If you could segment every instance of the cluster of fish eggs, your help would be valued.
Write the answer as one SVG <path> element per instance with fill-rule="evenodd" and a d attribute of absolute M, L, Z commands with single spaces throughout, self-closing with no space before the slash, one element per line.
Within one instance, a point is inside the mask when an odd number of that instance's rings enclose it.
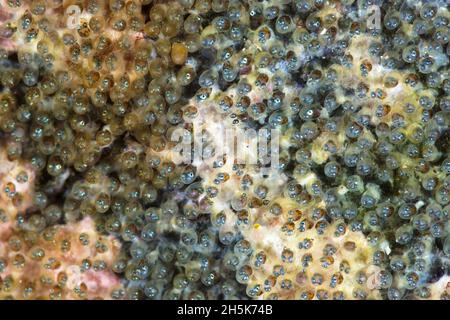
<path fill-rule="evenodd" d="M 1 37 L 16 47 L 1 50 L 2 87 L 0 110 L 1 139 L 10 160 L 20 159 L 31 164 L 36 172 L 33 205 L 16 216 L 17 235 L 30 238 L 62 224 L 69 225 L 90 216 L 99 235 L 116 237 L 122 244 L 121 253 L 110 263 L 101 264 L 122 278 L 124 288 L 111 290 L 105 298 L 150 299 L 221 299 L 244 298 L 288 299 L 447 298 L 449 293 L 441 290 L 435 297 L 433 284 L 448 273 L 450 246 L 448 215 L 450 186 L 448 45 L 450 16 L 445 1 L 412 2 L 296 0 L 252 1 L 225 0 L 135 1 L 39 1 L 9 0 L 4 2 L 11 18 L 1 26 Z M 207 151 L 209 170 L 202 165 L 176 163 L 171 134 L 178 128 L 190 129 L 200 123 L 207 128 L 217 122 L 228 128 L 274 129 L 280 131 L 280 164 L 267 176 L 261 172 L 262 165 L 238 165 Z M 82 12 L 74 29 L 67 24 L 67 9 L 74 4 Z M 365 16 L 373 6 L 379 9 L 380 26 L 368 28 Z M 12 201 L 20 203 L 21 194 L 12 192 Z M 15 182 L 10 183 L 2 191 L 11 194 Z M 209 138 L 214 143 L 214 131 Z"/>

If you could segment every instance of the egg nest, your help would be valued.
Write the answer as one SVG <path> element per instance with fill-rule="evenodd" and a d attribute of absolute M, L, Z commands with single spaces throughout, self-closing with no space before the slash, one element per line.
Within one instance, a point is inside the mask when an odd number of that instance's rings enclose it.
<path fill-rule="evenodd" d="M 0 0 L 0 299 L 363 299 L 448 299 L 450 295 L 450 226 L 449 222 L 450 156 L 449 4 L 444 0 L 421 1 L 417 0 L 175 0 Z M 252 149 L 254 139 L 239 139 L 228 145 L 223 133 L 240 131 L 262 133 L 270 147 L 265 150 L 269 163 Z M 234 145 L 248 151 L 247 156 L 255 161 L 239 161 L 232 150 Z M 186 153 L 186 146 L 203 145 Z"/>

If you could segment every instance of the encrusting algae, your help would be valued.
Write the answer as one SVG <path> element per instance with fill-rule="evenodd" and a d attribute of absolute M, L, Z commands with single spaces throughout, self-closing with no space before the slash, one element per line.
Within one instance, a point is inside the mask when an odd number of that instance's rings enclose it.
<path fill-rule="evenodd" d="M 449 56 L 450 16 L 447 1 L 317 0 L 134 0 L 50 0 L 46 1 L 0 0 L 0 299 L 385 299 L 449 299 L 450 238 L 449 210 L 450 173 L 449 138 L 450 107 Z M 255 132 L 268 143 L 238 138 L 228 145 L 225 132 Z M 255 162 L 240 161 L 232 149 L 235 145 Z M 261 160 L 262 148 L 271 162 Z"/>

